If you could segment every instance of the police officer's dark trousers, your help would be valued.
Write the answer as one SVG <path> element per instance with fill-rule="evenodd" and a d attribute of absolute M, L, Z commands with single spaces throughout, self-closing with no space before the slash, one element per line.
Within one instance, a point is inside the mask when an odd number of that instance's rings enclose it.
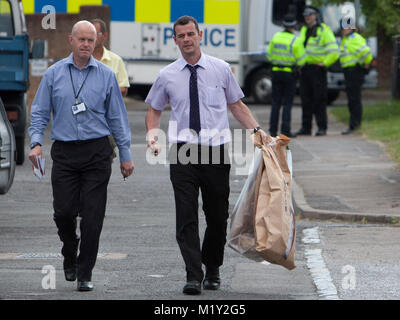
<path fill-rule="evenodd" d="M 362 110 L 361 89 L 364 78 L 365 72 L 363 68 L 359 66 L 344 68 L 344 73 L 346 89 L 346 92 L 348 100 L 348 106 L 350 114 L 350 119 L 349 128 L 353 130 L 361 125 L 362 115 Z"/>
<path fill-rule="evenodd" d="M 327 130 L 327 69 L 324 67 L 320 67 L 316 65 L 311 65 L 307 64 L 301 69 L 300 84 L 300 92 L 302 108 L 302 129 L 311 134 L 313 115 L 315 115 L 317 125 L 319 130 Z"/>
<path fill-rule="evenodd" d="M 271 134 L 276 134 L 278 129 L 280 110 L 281 106 L 283 106 L 282 115 L 281 129 L 281 133 L 285 134 L 287 135 L 291 133 L 291 112 L 293 101 L 296 91 L 296 80 L 295 76 L 293 72 L 277 71 L 272 71 L 272 99 L 270 119 L 270 128 L 269 130 Z"/>
<path fill-rule="evenodd" d="M 73 262 L 78 243 L 76 232 L 76 220 L 79 208 L 80 224 L 80 239 L 79 254 L 77 258 L 77 275 L 78 281 L 91 281 L 92 270 L 95 264 L 98 252 L 99 241 L 105 213 L 107 194 L 107 187 L 111 173 L 111 159 L 112 150 L 107 136 L 103 138 L 83 141 L 69 142 L 54 141 L 51 150 L 51 156 L 53 160 L 52 177 L 54 218 L 60 239 L 63 243 L 62 253 L 67 260 Z"/>
<path fill-rule="evenodd" d="M 170 177 L 174 191 L 176 210 L 176 239 L 186 266 L 187 281 L 196 280 L 202 282 L 204 274 L 202 264 L 209 268 L 217 268 L 223 264 L 224 248 L 226 241 L 229 200 L 229 183 L 230 163 L 224 163 L 223 157 L 227 158 L 227 153 L 223 146 L 198 148 L 198 145 L 176 144 L 170 150 Z M 199 190 L 201 190 L 202 202 L 207 226 L 205 232 L 202 246 L 200 246 L 198 209 Z M 204 157 L 205 163 L 200 163 L 203 152 L 208 152 L 208 156 Z M 214 159 L 212 163 L 212 152 L 218 155 Z M 197 153 L 197 157 L 190 157 L 193 153 Z M 191 162 L 186 164 L 189 156 Z M 185 154 L 184 159 L 179 156 Z M 179 154 L 176 162 L 176 154 Z M 219 159 L 215 161 L 219 154 Z"/>

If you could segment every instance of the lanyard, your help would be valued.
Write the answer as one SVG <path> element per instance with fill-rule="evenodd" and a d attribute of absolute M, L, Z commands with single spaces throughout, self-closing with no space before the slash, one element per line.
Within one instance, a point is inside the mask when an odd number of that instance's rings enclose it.
<path fill-rule="evenodd" d="M 81 91 L 86 81 L 91 70 L 91 68 L 89 69 L 85 78 L 77 94 L 76 93 L 72 77 L 71 69 L 71 65 L 69 65 L 69 70 L 72 86 L 75 98 L 75 102 L 77 105 L 78 101 L 78 98 Z"/>

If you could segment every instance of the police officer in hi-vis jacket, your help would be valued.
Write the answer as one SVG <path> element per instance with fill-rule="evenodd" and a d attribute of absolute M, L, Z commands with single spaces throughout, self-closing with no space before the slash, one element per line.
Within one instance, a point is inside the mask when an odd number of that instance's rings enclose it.
<path fill-rule="evenodd" d="M 319 21 L 317 9 L 312 7 L 306 7 L 303 13 L 306 25 L 301 28 L 300 33 L 307 54 L 306 63 L 301 71 L 300 82 L 300 93 L 302 104 L 302 126 L 297 135 L 312 135 L 312 122 L 314 114 L 317 123 L 318 129 L 315 136 L 322 136 L 326 135 L 327 129 L 327 70 L 339 57 L 339 48 L 335 36 L 329 27 L 325 24 Z"/>
<path fill-rule="evenodd" d="M 342 132 L 342 134 L 348 134 L 360 127 L 362 118 L 361 86 L 364 80 L 364 76 L 368 71 L 373 58 L 370 48 L 368 47 L 365 39 L 357 32 L 354 24 L 348 23 L 350 21 L 344 21 L 343 18 L 340 22 L 342 37 L 340 45 L 340 63 L 344 73 L 347 98 L 350 115 L 349 127 Z"/>
<path fill-rule="evenodd" d="M 301 39 L 293 34 L 297 23 L 294 16 L 288 14 L 284 16 L 282 23 L 285 29 L 281 32 L 276 33 L 269 45 L 267 56 L 272 65 L 272 105 L 270 117 L 270 127 L 269 129 L 271 136 L 277 136 L 279 117 L 281 105 L 283 105 L 281 128 L 280 133 L 290 137 L 295 137 L 295 134 L 291 133 L 291 110 L 296 90 L 296 82 L 297 80 L 295 75 L 296 67 L 302 66 L 305 62 L 306 54 Z"/>

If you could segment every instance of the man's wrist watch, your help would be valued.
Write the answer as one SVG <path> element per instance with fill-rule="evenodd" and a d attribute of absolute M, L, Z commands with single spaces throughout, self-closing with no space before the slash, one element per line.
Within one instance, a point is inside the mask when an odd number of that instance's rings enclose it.
<path fill-rule="evenodd" d="M 260 130 L 261 128 L 262 127 L 258 126 L 254 128 L 252 134 L 254 134 Z"/>
<path fill-rule="evenodd" d="M 32 149 L 39 145 L 40 146 L 42 145 L 38 142 L 34 142 L 30 144 L 30 148 Z"/>

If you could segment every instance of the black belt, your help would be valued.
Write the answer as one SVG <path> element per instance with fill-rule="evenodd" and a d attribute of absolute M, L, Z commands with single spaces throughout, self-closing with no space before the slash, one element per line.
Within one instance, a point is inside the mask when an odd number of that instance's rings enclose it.
<path fill-rule="evenodd" d="M 105 137 L 90 139 L 84 140 L 80 140 L 66 141 L 56 140 L 55 142 L 66 144 L 78 145 L 91 143 L 94 142 L 107 138 L 107 136 L 103 136 Z"/>

